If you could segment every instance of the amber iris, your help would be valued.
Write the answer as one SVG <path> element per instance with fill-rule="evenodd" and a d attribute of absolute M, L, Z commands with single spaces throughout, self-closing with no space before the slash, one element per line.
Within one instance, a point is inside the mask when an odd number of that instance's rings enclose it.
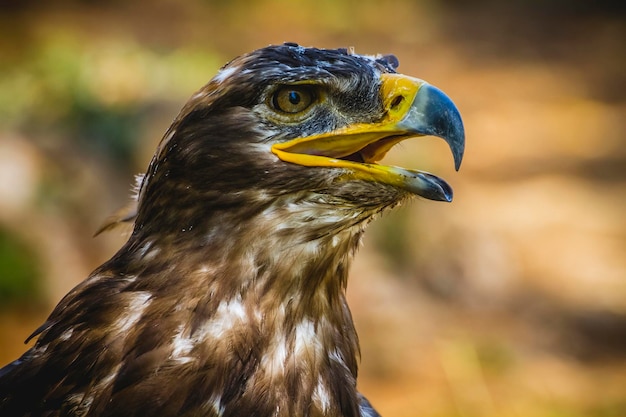
<path fill-rule="evenodd" d="M 275 109 L 281 112 L 292 114 L 299 113 L 307 109 L 314 102 L 314 96 L 311 88 L 304 86 L 285 86 L 278 89 L 274 94 L 272 98 L 272 104 Z"/>

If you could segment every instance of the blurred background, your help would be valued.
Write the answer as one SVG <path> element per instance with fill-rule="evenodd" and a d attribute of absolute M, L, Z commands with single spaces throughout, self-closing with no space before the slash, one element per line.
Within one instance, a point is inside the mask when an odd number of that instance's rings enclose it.
<path fill-rule="evenodd" d="M 547 0 L 485 1 L 438 0 L 340 1 L 233 0 L 77 1 L 0 0 L 0 365 L 13 360 L 24 351 L 23 340 L 42 323 L 59 299 L 120 247 L 125 238 L 118 230 L 91 238 L 107 216 L 126 203 L 134 174 L 144 171 L 161 136 L 188 97 L 210 79 L 222 65 L 235 56 L 266 45 L 291 41 L 319 47 L 355 47 L 358 53 L 393 53 L 400 59 L 400 72 L 428 80 L 454 98 L 465 120 L 467 149 L 462 169 L 456 174 L 446 143 L 433 139 L 410 140 L 393 149 L 384 162 L 432 171 L 449 180 L 456 193 L 452 205 L 420 200 L 394 211 L 372 225 L 354 265 L 348 292 L 363 348 L 359 387 L 384 416 L 569 416 L 626 417 L 626 3 L 622 1 Z"/>

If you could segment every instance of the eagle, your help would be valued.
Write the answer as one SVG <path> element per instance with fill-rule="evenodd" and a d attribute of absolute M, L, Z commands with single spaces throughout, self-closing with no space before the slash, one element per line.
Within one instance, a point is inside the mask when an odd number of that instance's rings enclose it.
<path fill-rule="evenodd" d="M 426 172 L 378 163 L 395 144 L 412 137 L 437 136 L 448 142 L 458 171 L 464 151 L 464 129 L 458 109 L 442 91 L 424 81 L 397 73 L 398 59 L 392 55 L 358 55 L 351 49 L 320 49 L 287 43 L 269 46 L 235 58 L 189 99 L 161 140 L 144 176 L 139 176 L 134 208 L 111 223 L 131 222 L 132 231 L 122 248 L 61 300 L 44 323 L 29 337 L 37 340 L 19 359 L 0 369 L 0 416 L 27 416 L 139 416 L 372 417 L 380 416 L 356 387 L 360 345 L 345 296 L 349 267 L 368 223 L 380 213 L 416 196 L 439 201 L 452 201 L 452 189 L 443 179 Z"/>

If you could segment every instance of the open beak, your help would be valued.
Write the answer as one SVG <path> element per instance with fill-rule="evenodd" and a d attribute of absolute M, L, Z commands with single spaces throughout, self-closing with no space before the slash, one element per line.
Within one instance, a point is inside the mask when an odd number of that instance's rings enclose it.
<path fill-rule="evenodd" d="M 398 74 L 382 74 L 381 79 L 381 93 L 385 114 L 381 120 L 373 123 L 357 123 L 321 134 L 298 138 L 272 146 L 272 152 L 283 161 L 306 166 L 343 168 L 347 170 L 351 178 L 373 181 L 391 185 L 428 199 L 448 202 L 452 200 L 452 189 L 443 179 L 426 172 L 382 165 L 377 163 L 394 145 L 407 138 L 430 135 L 440 137 L 448 143 L 453 154 L 456 170 L 460 167 L 464 151 L 464 129 L 460 114 L 453 102 L 440 90 L 418 79 Z"/>

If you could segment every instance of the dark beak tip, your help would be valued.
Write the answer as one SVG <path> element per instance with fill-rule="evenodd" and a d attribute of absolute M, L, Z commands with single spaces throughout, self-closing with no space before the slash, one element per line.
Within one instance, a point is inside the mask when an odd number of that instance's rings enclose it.
<path fill-rule="evenodd" d="M 465 137 L 464 126 L 460 114 L 458 114 L 455 123 L 455 127 L 453 131 L 457 138 L 450 141 L 456 145 L 450 145 L 453 149 L 453 154 L 455 165 L 456 172 L 459 170 L 463 159 L 465 148 Z"/>
<path fill-rule="evenodd" d="M 412 191 L 424 198 L 435 201 L 451 202 L 453 199 L 453 189 L 445 180 L 427 172 L 421 172 L 416 176 L 419 180 L 419 186 Z"/>
<path fill-rule="evenodd" d="M 449 188 L 445 190 L 443 196 L 444 197 L 442 201 L 448 202 L 448 203 L 452 202 L 453 198 L 453 191 L 451 187 L 447 187 Z"/>
<path fill-rule="evenodd" d="M 463 138 L 456 143 L 462 143 L 463 145 L 459 147 L 455 148 L 451 145 L 453 154 L 455 169 L 458 172 L 461 166 L 464 154 L 464 140 L 463 126 L 461 124 L 461 134 Z"/>
<path fill-rule="evenodd" d="M 446 111 L 442 121 L 446 128 L 447 134 L 441 137 L 448 143 L 453 154 L 455 170 L 459 171 L 463 159 L 465 148 L 465 136 L 464 125 L 459 111 L 453 102 L 448 97 L 444 95 L 445 97 L 448 111 Z"/>

